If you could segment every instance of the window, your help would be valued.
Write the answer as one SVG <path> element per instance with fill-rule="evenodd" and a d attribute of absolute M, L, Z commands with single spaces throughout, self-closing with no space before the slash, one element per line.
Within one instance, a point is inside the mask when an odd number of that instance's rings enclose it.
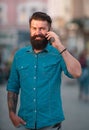
<path fill-rule="evenodd" d="M 18 11 L 18 23 L 21 24 L 26 24 L 27 18 L 27 10 L 25 6 L 24 5 L 20 5 L 22 6 L 19 6 Z"/>
<path fill-rule="evenodd" d="M 22 25 L 26 25 L 28 22 L 29 17 L 36 11 L 46 11 L 46 8 L 45 3 L 42 2 L 42 3 L 38 1 L 33 2 L 35 1 L 32 2 L 24 3 L 25 4 L 21 3 L 19 4 L 17 10 L 18 8 L 17 12 L 18 18 L 17 20 L 18 24 Z M 39 7 L 39 5 L 40 5 L 40 6 Z"/>
<path fill-rule="evenodd" d="M 0 24 L 5 24 L 6 22 L 6 5 L 4 4 L 0 4 Z"/>
<path fill-rule="evenodd" d="M 84 15 L 87 17 L 89 17 L 89 0 L 84 0 L 83 3 L 84 1 L 83 5 L 84 3 Z"/>

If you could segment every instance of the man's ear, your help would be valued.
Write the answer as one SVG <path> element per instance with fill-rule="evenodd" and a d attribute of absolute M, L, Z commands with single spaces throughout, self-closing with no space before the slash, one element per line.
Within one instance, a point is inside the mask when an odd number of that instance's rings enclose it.
<path fill-rule="evenodd" d="M 51 27 L 50 26 L 48 31 L 52 31 L 54 29 Z"/>

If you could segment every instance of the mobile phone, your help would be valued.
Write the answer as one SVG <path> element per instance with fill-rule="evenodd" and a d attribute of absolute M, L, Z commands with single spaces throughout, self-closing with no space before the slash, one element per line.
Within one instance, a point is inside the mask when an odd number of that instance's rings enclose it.
<path fill-rule="evenodd" d="M 51 44 L 53 44 L 51 43 L 55 41 L 55 39 L 56 38 L 52 37 L 48 40 L 50 43 Z"/>
<path fill-rule="evenodd" d="M 51 37 L 49 40 L 50 44 L 53 44 L 51 43 L 55 41 L 54 37 Z"/>

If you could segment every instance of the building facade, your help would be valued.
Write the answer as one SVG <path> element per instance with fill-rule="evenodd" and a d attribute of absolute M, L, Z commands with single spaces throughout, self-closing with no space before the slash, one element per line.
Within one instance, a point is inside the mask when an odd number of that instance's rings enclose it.
<path fill-rule="evenodd" d="M 30 16 L 31 16 L 33 12 L 38 11 L 42 11 L 47 12 L 47 8 L 46 10 L 47 4 L 47 0 L 0 0 L 0 51 L 1 51 L 5 52 L 4 51 L 8 53 L 5 57 L 8 55 L 10 55 L 12 48 L 16 49 L 19 46 L 27 45 L 29 41 L 29 25 L 28 21 Z M 4 57 L 1 59 L 5 60 L 3 59 L 9 59 Z M 7 52 L 6 50 L 7 47 Z"/>
<path fill-rule="evenodd" d="M 47 0 L 0 0 L 0 27 L 3 28 L 10 28 L 14 26 L 14 27 L 19 28 L 26 28 L 28 22 L 28 18 L 30 17 L 33 12 L 38 11 L 44 11 L 45 13 L 46 9 Z"/>
<path fill-rule="evenodd" d="M 80 53 L 86 45 L 85 43 L 89 42 L 89 10 L 88 12 L 89 8 L 89 0 L 49 0 L 48 3 L 48 11 L 51 15 L 52 16 L 54 21 L 53 24 L 54 22 L 54 27 L 60 35 L 66 35 L 63 37 L 67 38 L 66 41 L 67 42 L 68 40 L 69 47 L 75 48 L 75 51 L 77 47 Z M 66 34 L 65 32 L 65 25 L 67 29 Z M 73 24 L 72 21 L 75 21 Z M 73 51 L 72 48 L 71 51 Z"/>

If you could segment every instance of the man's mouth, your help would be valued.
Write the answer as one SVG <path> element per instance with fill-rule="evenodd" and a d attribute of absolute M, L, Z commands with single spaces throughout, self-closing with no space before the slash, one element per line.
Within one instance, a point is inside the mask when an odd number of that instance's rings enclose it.
<path fill-rule="evenodd" d="M 43 38 L 39 36 L 34 39 L 39 40 Z"/>

